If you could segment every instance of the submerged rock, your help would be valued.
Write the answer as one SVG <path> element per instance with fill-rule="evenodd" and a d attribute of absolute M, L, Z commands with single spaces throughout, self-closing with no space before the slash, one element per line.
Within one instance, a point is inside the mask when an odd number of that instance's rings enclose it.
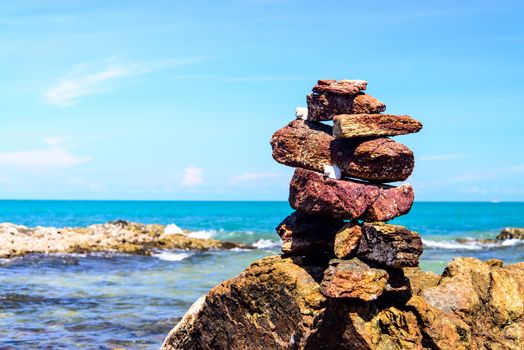
<path fill-rule="evenodd" d="M 420 295 L 414 295 L 403 298 L 392 298 L 385 293 L 376 300 L 367 302 L 356 299 L 326 298 L 321 292 L 320 282 L 327 265 L 302 258 L 289 258 L 273 256 L 255 262 L 239 276 L 217 286 L 197 302 L 165 339 L 162 350 L 189 349 L 353 349 L 357 350 L 426 349 L 520 349 L 524 341 L 524 266 L 518 264 L 505 267 L 469 258 L 454 259 L 438 282 L 433 274 L 414 269 L 406 275 L 410 280 L 412 290 L 418 290 Z"/>
<path fill-rule="evenodd" d="M 417 132 L 421 130 L 422 124 L 409 116 L 404 116 L 385 114 L 344 114 L 333 117 L 333 135 L 337 138 L 373 137 L 403 135 Z"/>
<path fill-rule="evenodd" d="M 388 138 L 348 140 L 337 140 L 332 135 L 332 127 L 318 122 L 295 120 L 276 132 L 271 138 L 272 154 L 274 159 L 281 164 L 323 172 L 326 165 L 335 165 L 339 167 L 344 177 L 354 177 L 366 180 L 371 180 L 384 182 L 403 181 L 411 175 L 414 167 L 414 157 L 412 151 L 405 146 Z"/>
<path fill-rule="evenodd" d="M 120 220 L 108 223 L 92 225 L 85 227 L 68 227 L 64 228 L 42 227 L 31 228 L 24 226 L 5 223 L 0 224 L 0 258 L 8 258 L 33 253 L 76 253 L 99 252 L 117 252 L 149 255 L 153 249 L 192 249 L 197 250 L 220 249 L 229 249 L 242 246 L 236 243 L 217 241 L 219 240 L 193 238 L 184 233 L 166 233 L 165 226 L 154 224 L 147 225 Z"/>
<path fill-rule="evenodd" d="M 291 181 L 289 201 L 291 206 L 296 210 L 303 213 L 343 219 L 355 219 L 360 218 L 370 221 L 386 221 L 409 212 L 414 199 L 413 188 L 408 183 L 397 187 L 385 186 L 347 180 L 337 180 L 325 177 L 321 174 L 308 170 L 297 168 Z"/>

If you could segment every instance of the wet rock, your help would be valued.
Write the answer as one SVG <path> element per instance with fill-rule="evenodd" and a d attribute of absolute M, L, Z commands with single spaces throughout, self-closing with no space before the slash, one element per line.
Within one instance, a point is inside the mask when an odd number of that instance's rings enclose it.
<path fill-rule="evenodd" d="M 382 266 L 395 267 L 411 267 L 418 266 L 418 261 L 423 249 L 421 237 L 416 233 L 409 230 L 402 226 L 387 224 L 379 222 L 369 223 L 365 222 L 362 226 L 362 238 L 358 249 L 357 256 L 362 259 L 376 263 Z"/>
<path fill-rule="evenodd" d="M 334 245 L 334 253 L 337 258 L 342 259 L 350 257 L 354 253 L 356 253 L 362 234 L 361 228 L 359 224 L 355 222 L 351 222 L 343 226 L 340 230 L 336 232 L 335 236 Z"/>
<path fill-rule="evenodd" d="M 117 252 L 149 255 L 153 249 L 191 249 L 197 250 L 220 249 L 229 249 L 243 246 L 235 243 L 218 241 L 211 239 L 201 239 L 189 237 L 187 233 L 181 234 L 170 234 L 165 232 L 165 226 L 153 224 L 147 225 L 120 220 L 104 224 L 98 224 L 85 227 L 68 227 L 64 228 L 42 227 L 31 228 L 7 223 L 0 224 L 0 258 L 5 258 L 19 256 L 31 253 L 77 253 L 100 252 Z"/>
<path fill-rule="evenodd" d="M 344 114 L 342 115 L 336 115 L 333 119 L 333 135 L 337 138 L 373 137 L 403 135 L 417 132 L 421 130 L 422 124 L 409 116 L 404 116 L 385 114 Z"/>
<path fill-rule="evenodd" d="M 307 116 L 308 120 L 319 121 L 332 120 L 335 115 L 344 114 L 377 113 L 383 112 L 386 108 L 385 104 L 370 95 L 362 93 L 354 95 L 341 95 L 329 93 L 311 93 L 306 96 L 308 112 Z"/>
<path fill-rule="evenodd" d="M 383 182 L 402 181 L 410 176 L 414 167 L 414 157 L 412 151 L 407 147 L 388 138 L 349 140 L 336 140 L 332 135 L 332 128 L 321 123 L 299 120 L 295 120 L 276 132 L 271 139 L 274 160 L 282 164 L 322 172 L 325 165 L 335 165 L 339 167 L 343 176 Z"/>
<path fill-rule="evenodd" d="M 327 297 L 334 298 L 355 298 L 367 301 L 375 300 L 385 291 L 388 279 L 388 273 L 384 270 L 371 267 L 355 258 L 350 260 L 343 260 L 335 259 L 330 261 L 329 266 L 324 273 L 324 276 L 320 286 L 321 293 Z"/>
<path fill-rule="evenodd" d="M 407 184 L 397 187 L 383 186 L 354 181 L 326 178 L 321 174 L 311 171 L 297 168 L 291 181 L 289 201 L 291 206 L 296 210 L 303 213 L 343 219 L 352 219 L 363 218 L 380 221 L 386 221 L 398 216 L 405 214 L 410 210 L 414 198 L 412 186 Z"/>
<path fill-rule="evenodd" d="M 504 228 L 496 238 L 497 240 L 516 239 L 524 239 L 524 228 L 516 228 L 506 227 L 508 228 Z"/>
<path fill-rule="evenodd" d="M 365 302 L 358 299 L 326 298 L 320 291 L 320 283 L 326 266 L 307 259 L 272 256 L 255 262 L 240 275 L 214 288 L 196 303 L 167 337 L 162 347 L 163 350 L 187 349 L 338 349 L 364 350 L 439 349 L 455 350 L 464 349 L 521 349 L 524 342 L 523 280 L 524 264 L 501 267 L 485 264 L 475 259 L 460 259 L 451 263 L 437 286 L 426 287 L 411 279 L 412 287 L 421 291 L 420 296 L 414 295 L 406 299 L 386 298 L 386 292 L 376 300 Z M 443 289 L 438 294 L 433 289 Z"/>
<path fill-rule="evenodd" d="M 335 233 L 344 225 L 344 221 L 340 219 L 335 219 L 304 214 L 298 212 L 294 212 L 283 220 L 281 224 L 276 229 L 283 242 L 281 248 L 284 253 L 294 255 L 311 255 L 331 253 L 332 255 L 334 237 Z"/>

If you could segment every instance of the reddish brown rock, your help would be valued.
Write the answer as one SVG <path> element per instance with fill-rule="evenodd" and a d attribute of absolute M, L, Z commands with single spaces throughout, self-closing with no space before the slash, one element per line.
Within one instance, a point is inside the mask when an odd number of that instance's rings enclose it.
<path fill-rule="evenodd" d="M 315 93 L 328 93 L 342 95 L 354 95 L 359 93 L 367 88 L 367 81 L 361 80 L 333 80 L 326 79 L 322 80 L 318 80 L 318 84 L 313 87 L 312 91 Z"/>
<path fill-rule="evenodd" d="M 291 206 L 296 210 L 303 213 L 343 219 L 352 219 L 372 217 L 378 221 L 385 221 L 407 213 L 410 209 L 414 198 L 412 186 L 407 184 L 398 187 L 384 186 L 354 181 L 332 179 L 315 172 L 299 168 L 297 168 L 291 181 L 289 201 Z"/>
<path fill-rule="evenodd" d="M 340 95 L 329 93 L 312 93 L 307 95 L 308 119 L 314 121 L 332 120 L 335 115 L 344 114 L 375 113 L 380 113 L 385 111 L 386 107 L 384 103 L 369 95 L 362 93 L 355 95 Z"/>
<path fill-rule="evenodd" d="M 392 267 L 413 267 L 418 266 L 418 262 L 423 249 L 422 241 L 419 235 L 401 226 L 382 223 L 378 222 L 370 223 L 365 222 L 362 226 L 362 236 L 357 254 L 358 257 L 364 260 L 373 262 L 383 266 Z"/>
<path fill-rule="evenodd" d="M 315 255 L 328 253 L 332 254 L 334 237 L 335 233 L 345 224 L 343 220 L 304 214 L 295 211 L 294 213 L 285 218 L 282 222 L 276 229 L 283 242 L 281 248 L 284 253 L 292 255 Z"/>
<path fill-rule="evenodd" d="M 422 129 L 422 124 L 409 116 L 402 116 L 386 114 L 343 114 L 341 115 L 336 115 L 333 119 L 334 124 L 333 129 L 333 135 L 337 138 L 374 137 L 403 135 L 417 132 Z"/>
<path fill-rule="evenodd" d="M 320 285 L 320 291 L 324 296 L 334 298 L 355 298 L 367 301 L 375 300 L 385 291 L 388 278 L 388 274 L 385 270 L 373 268 L 355 258 L 350 260 L 341 260 L 335 259 L 330 261 L 329 266 L 324 273 L 323 279 Z"/>
<path fill-rule="evenodd" d="M 334 245 L 334 252 L 336 257 L 340 259 L 348 258 L 350 256 L 357 250 L 360 240 L 362 233 L 361 227 L 355 222 L 350 222 L 343 226 L 340 230 L 336 232 L 335 236 Z"/>
<path fill-rule="evenodd" d="M 369 140 L 338 140 L 333 137 L 331 127 L 318 122 L 295 120 L 279 130 L 272 136 L 271 141 L 273 158 L 278 162 L 289 166 L 303 168 L 319 172 L 323 172 L 325 165 L 337 165 L 340 169 L 343 176 L 383 182 L 402 181 L 410 176 L 414 167 L 414 157 L 412 151 L 407 147 L 388 138 L 380 138 Z"/>

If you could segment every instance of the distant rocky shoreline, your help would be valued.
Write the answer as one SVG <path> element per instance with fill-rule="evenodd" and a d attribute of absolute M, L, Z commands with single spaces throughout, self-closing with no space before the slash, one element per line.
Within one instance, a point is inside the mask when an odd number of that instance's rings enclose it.
<path fill-rule="evenodd" d="M 119 220 L 103 224 L 97 224 L 84 227 L 67 227 L 63 228 L 45 227 L 39 227 L 31 228 L 26 226 L 4 223 L 0 223 L 0 258 L 11 258 L 33 253 L 78 253 L 101 252 L 114 252 L 145 255 L 151 255 L 155 249 L 174 249 L 197 250 L 244 248 L 252 248 L 245 245 L 211 239 L 190 237 L 190 232 L 182 230 L 174 225 L 167 226 L 156 224 L 143 224 Z"/>

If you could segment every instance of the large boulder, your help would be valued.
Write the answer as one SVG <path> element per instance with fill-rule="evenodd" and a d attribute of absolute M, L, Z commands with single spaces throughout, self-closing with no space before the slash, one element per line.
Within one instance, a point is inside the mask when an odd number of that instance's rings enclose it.
<path fill-rule="evenodd" d="M 369 221 L 387 221 L 401 215 L 408 213 L 411 208 L 414 198 L 414 193 L 411 185 L 405 184 L 398 187 L 386 186 L 347 180 L 337 180 L 326 177 L 316 172 L 298 168 L 295 172 L 290 185 L 289 203 L 296 210 L 303 213 L 343 219 L 355 219 L 359 218 Z"/>
<path fill-rule="evenodd" d="M 161 350 L 190 349 L 333 349 L 371 350 L 436 349 L 460 350 L 465 349 L 521 349 L 524 342 L 524 263 L 505 267 L 494 261 L 484 263 L 475 259 L 457 259 L 450 264 L 442 277 L 437 279 L 433 274 L 414 269 L 405 275 L 410 278 L 411 290 L 417 290 L 418 294 L 399 298 L 385 292 L 375 300 L 368 302 L 356 299 L 327 298 L 321 293 L 320 282 L 329 263 L 299 258 L 272 256 L 255 262 L 240 275 L 217 286 L 197 302 L 165 339 Z"/>
<path fill-rule="evenodd" d="M 412 151 L 405 146 L 388 138 L 365 139 L 351 140 L 335 139 L 332 135 L 332 127 L 318 122 L 295 120 L 276 132 L 271 138 L 272 154 L 274 159 L 281 164 L 323 172 L 326 165 L 335 165 L 339 167 L 343 176 L 383 182 L 403 181 L 411 175 L 414 167 L 414 157 Z"/>
<path fill-rule="evenodd" d="M 330 93 L 314 93 L 308 94 L 306 98 L 308 111 L 307 116 L 307 120 L 318 121 L 332 120 L 335 115 L 344 114 L 377 113 L 383 112 L 386 108 L 385 104 L 370 95 L 363 93 L 359 93 L 355 95 L 342 95 Z"/>
<path fill-rule="evenodd" d="M 497 235 L 496 239 L 498 240 L 515 239 L 519 239 L 524 240 L 524 228 L 505 227 L 507 228 L 502 229 L 499 235 Z"/>

